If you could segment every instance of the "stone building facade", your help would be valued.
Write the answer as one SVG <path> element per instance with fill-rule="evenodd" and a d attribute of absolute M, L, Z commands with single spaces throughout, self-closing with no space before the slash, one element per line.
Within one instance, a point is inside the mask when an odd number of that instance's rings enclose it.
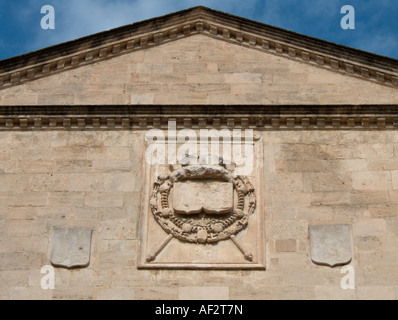
<path fill-rule="evenodd" d="M 87 37 L 0 62 L 0 299 L 353 299 L 398 298 L 398 288 L 398 61 L 319 40 L 202 7 L 197 7 Z M 161 144 L 161 131 L 165 142 L 176 141 L 176 150 L 186 141 L 184 133 L 198 134 L 205 129 L 242 134 L 233 144 L 243 148 L 246 133 L 252 133 L 253 171 L 238 175 L 234 163 L 200 162 L 206 152 L 198 151 L 199 164 L 183 161 L 163 164 L 149 163 L 147 153 L 153 139 L 148 139 L 148 132 L 158 133 L 156 143 Z M 42 289 L 43 266 L 54 267 L 55 289 Z M 175 132 L 170 132 L 170 125 L 175 125 Z"/>

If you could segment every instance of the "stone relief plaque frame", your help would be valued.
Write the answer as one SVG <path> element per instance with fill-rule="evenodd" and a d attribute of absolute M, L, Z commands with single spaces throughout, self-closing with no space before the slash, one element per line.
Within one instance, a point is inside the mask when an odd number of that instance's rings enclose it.
<path fill-rule="evenodd" d="M 137 268 L 146 269 L 265 269 L 265 247 L 262 178 L 263 172 L 263 145 L 261 139 L 255 139 L 251 142 L 253 149 L 253 167 L 249 175 L 236 175 L 232 166 L 220 164 L 210 165 L 199 162 L 195 165 L 184 163 L 184 159 L 175 165 L 165 164 L 151 164 L 144 160 L 145 180 L 145 190 L 140 219 L 140 245 Z M 244 139 L 233 143 L 244 150 Z M 224 192 L 228 196 L 220 200 L 219 194 Z M 183 146 L 183 142 L 177 142 L 177 151 Z M 169 138 L 167 136 L 164 141 L 155 141 L 161 144 Z M 146 148 L 151 143 L 146 142 Z M 185 192 L 190 193 L 183 196 Z"/>

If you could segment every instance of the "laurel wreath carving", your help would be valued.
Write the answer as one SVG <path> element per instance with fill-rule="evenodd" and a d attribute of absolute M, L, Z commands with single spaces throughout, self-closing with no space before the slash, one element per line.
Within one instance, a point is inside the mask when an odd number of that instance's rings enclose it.
<path fill-rule="evenodd" d="M 201 213 L 187 217 L 174 212 L 169 203 L 169 196 L 175 181 L 180 178 L 174 174 L 158 176 L 156 181 L 154 182 L 150 199 L 150 205 L 153 216 L 159 225 L 169 234 L 182 241 L 193 243 L 215 243 L 222 240 L 230 239 L 230 235 L 235 235 L 244 229 L 248 224 L 249 216 L 254 213 L 256 205 L 255 189 L 246 176 L 231 176 L 234 192 L 236 192 L 237 200 L 232 211 L 221 216 L 219 215 Z"/>

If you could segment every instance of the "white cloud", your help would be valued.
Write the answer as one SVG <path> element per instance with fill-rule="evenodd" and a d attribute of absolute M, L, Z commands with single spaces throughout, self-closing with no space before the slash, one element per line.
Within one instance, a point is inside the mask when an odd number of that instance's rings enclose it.
<path fill-rule="evenodd" d="M 307 4 L 304 5 L 306 13 L 310 16 L 322 16 L 323 18 L 328 17 L 330 17 L 334 16 L 336 12 L 339 13 L 340 11 L 341 5 L 333 1 L 327 0 L 322 0 L 314 1 L 310 0 L 312 1 L 307 1 Z"/>
<path fill-rule="evenodd" d="M 398 40 L 395 35 L 384 33 L 386 34 L 371 35 L 365 38 L 359 40 L 354 43 L 354 47 L 366 51 L 371 52 L 390 57 L 396 56 L 396 52 L 398 47 Z"/>
<path fill-rule="evenodd" d="M 56 14 L 56 29 L 51 31 L 39 29 L 35 45 L 36 48 L 42 48 L 46 46 L 71 40 L 85 36 L 158 16 L 200 5 L 206 6 L 217 10 L 250 16 L 254 13 L 256 0 L 246 0 L 244 6 L 240 0 L 206 0 L 202 1 L 190 0 L 183 1 L 171 0 L 136 0 L 132 1 L 124 0 L 113 1 L 105 0 L 70 0 L 66 1 L 58 1 L 53 4 Z"/>
<path fill-rule="evenodd" d="M 31 51 L 99 32 L 196 6 L 201 5 L 214 9 L 266 23 L 272 25 L 336 42 L 337 32 L 332 27 L 339 28 L 340 14 L 339 2 L 327 0 L 314 1 L 306 0 L 299 1 L 287 0 L 229 0 L 90 0 L 50 0 L 43 2 L 53 5 L 55 9 L 55 30 L 41 30 L 39 26 L 40 20 L 40 4 L 35 0 L 25 0 L 23 4 L 18 2 L 18 20 L 22 23 L 34 24 L 34 36 L 26 38 L 26 50 Z M 380 30 L 377 36 L 372 37 L 367 33 L 355 32 L 356 40 L 352 39 L 348 45 L 360 48 L 367 51 L 381 52 L 385 55 L 393 56 L 392 51 L 397 48 L 397 38 L 391 31 L 380 36 Z M 366 24 L 379 25 L 383 10 L 373 10 L 369 16 Z M 364 12 L 374 8 L 366 1 L 361 8 Z M 391 0 L 380 0 L 389 4 Z"/>
<path fill-rule="evenodd" d="M 106 0 L 70 0 L 66 1 L 59 1 L 54 4 L 55 12 L 55 30 L 38 30 L 35 46 L 41 48 L 50 45 L 76 39 L 84 36 L 129 24 L 166 13 L 163 7 L 165 1 L 157 0 L 148 1 L 143 0 L 135 1 L 115 1 L 111 2 Z"/>

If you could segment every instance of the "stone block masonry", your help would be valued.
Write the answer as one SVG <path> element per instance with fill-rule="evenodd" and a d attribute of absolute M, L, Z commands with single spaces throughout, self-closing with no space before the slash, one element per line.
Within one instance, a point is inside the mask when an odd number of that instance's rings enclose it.
<path fill-rule="evenodd" d="M 346 134 L 342 132 L 314 131 L 309 136 L 304 130 L 293 133 L 278 131 L 260 133 L 264 143 L 264 195 L 258 195 L 258 201 L 264 201 L 266 254 L 266 270 L 170 270 L 154 271 L 137 269 L 137 257 L 139 245 L 139 217 L 142 206 L 142 193 L 145 188 L 142 175 L 144 132 L 125 131 L 105 132 L 100 131 L 80 132 L 9 132 L 0 133 L 0 153 L 8 159 L 7 169 L 0 173 L 1 184 L 0 199 L 0 278 L 2 299 L 68 299 L 72 298 L 91 299 L 174 299 L 207 295 L 232 299 L 338 298 L 371 299 L 380 297 L 397 298 L 398 281 L 395 270 L 398 264 L 398 252 L 395 245 L 398 240 L 398 215 L 394 184 L 397 169 L 391 165 L 396 157 L 394 153 L 386 153 L 375 162 L 375 155 L 364 151 L 370 148 L 385 150 L 398 143 L 397 132 L 378 131 L 374 132 L 359 131 Z M 309 225 L 349 224 L 352 231 L 352 262 L 356 277 L 356 290 L 340 289 L 341 274 L 338 267 L 332 268 L 316 265 L 310 259 Z M 93 230 L 90 263 L 87 268 L 66 270 L 55 267 L 55 289 L 45 291 L 40 287 L 41 267 L 50 263 L 50 236 L 53 228 L 85 228 Z M 328 147 L 338 153 L 328 153 L 329 160 L 325 159 L 324 142 L 329 141 Z M 78 141 L 91 141 L 82 154 Z M 293 143 L 306 143 L 303 151 L 293 147 Z M 298 161 L 295 165 L 286 170 L 286 161 Z M 348 152 L 354 142 L 357 152 Z M 30 143 L 33 139 L 44 142 L 38 144 Z M 120 150 L 121 159 L 113 159 Z M 68 156 L 68 160 L 62 160 L 62 153 Z M 42 161 L 29 155 L 40 155 Z"/>

